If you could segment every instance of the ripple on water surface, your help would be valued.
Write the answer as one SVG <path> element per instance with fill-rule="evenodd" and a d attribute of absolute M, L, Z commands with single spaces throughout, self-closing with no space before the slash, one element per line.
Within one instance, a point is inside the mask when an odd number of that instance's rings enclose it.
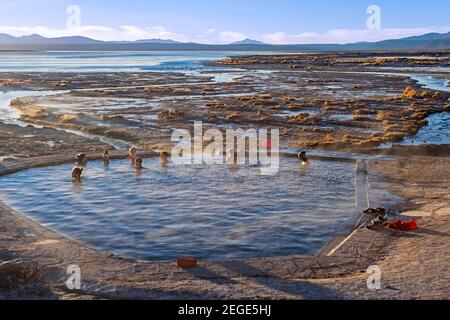
<path fill-rule="evenodd" d="M 74 185 L 70 178 L 71 164 L 28 170 L 0 178 L 0 198 L 11 206 L 50 228 L 100 249 L 144 259 L 172 259 L 181 255 L 191 255 L 201 258 L 220 259 L 312 253 L 322 247 L 340 228 L 354 208 L 354 169 L 351 163 L 312 161 L 308 167 L 301 168 L 295 158 L 282 158 L 279 173 L 274 176 L 262 176 L 258 168 L 249 166 L 235 167 L 222 165 L 208 166 L 172 166 L 162 168 L 158 159 L 145 159 L 145 169 L 138 175 L 126 160 L 114 161 L 106 169 L 101 162 L 89 162 L 82 185 Z"/>

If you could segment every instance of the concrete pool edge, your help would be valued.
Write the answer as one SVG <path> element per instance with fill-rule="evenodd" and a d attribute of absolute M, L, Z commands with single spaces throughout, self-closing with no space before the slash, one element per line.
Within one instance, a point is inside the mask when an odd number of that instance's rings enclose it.
<path fill-rule="evenodd" d="M 344 244 L 335 250 L 333 256 L 327 256 L 320 252 L 314 256 L 295 256 L 268 258 L 257 258 L 220 261 L 201 261 L 198 268 L 190 269 L 180 269 L 176 267 L 173 261 L 151 262 L 122 257 L 90 248 L 79 242 L 68 238 L 49 229 L 30 219 L 24 215 L 0 203 L 2 225 L 10 225 L 15 229 L 20 230 L 18 241 L 25 250 L 19 250 L 21 255 L 38 263 L 44 270 L 53 269 L 52 276 L 48 278 L 50 283 L 64 290 L 65 266 L 75 263 L 81 266 L 90 265 L 83 270 L 92 270 L 83 274 L 88 275 L 82 293 L 99 295 L 98 289 L 102 279 L 114 277 L 120 286 L 124 286 L 123 279 L 128 272 L 131 279 L 136 276 L 134 269 L 138 266 L 140 276 L 144 276 L 157 282 L 174 281 L 186 281 L 193 278 L 208 280 L 219 279 L 236 276 L 255 277 L 274 277 L 286 279 L 304 279 L 327 278 L 350 274 L 366 268 L 375 259 L 379 256 L 389 239 L 389 235 L 377 233 L 366 229 L 361 230 Z M 57 155 L 29 159 L 7 166 L 0 167 L 0 176 L 35 167 L 56 165 L 73 161 L 73 157 L 66 155 Z M 115 292 L 111 297 L 117 297 L 130 298 L 128 294 Z M 136 286 L 131 281 L 126 281 L 126 287 L 134 288 Z M 88 155 L 92 160 L 101 159 L 101 155 Z M 154 157 L 159 154 L 153 152 L 149 152 L 143 156 Z M 117 154 L 114 158 L 122 159 L 126 158 L 126 154 Z M 334 243 L 343 237 L 336 236 L 328 245 Z M 58 262 L 58 273 L 54 271 L 55 258 Z M 357 255 L 353 251 L 355 246 L 361 249 Z M 340 158 L 340 160 L 355 162 L 355 159 Z M 146 294 L 142 298 L 152 298 L 151 294 Z M 32 234 L 36 237 L 29 237 L 25 234 Z M 339 160 L 335 157 L 328 160 Z M 8 245 L 5 250 L 11 251 Z M 360 252 L 366 252 L 362 257 Z M 285 156 L 293 154 L 281 154 Z M 174 298 L 180 297 L 175 294 Z"/>

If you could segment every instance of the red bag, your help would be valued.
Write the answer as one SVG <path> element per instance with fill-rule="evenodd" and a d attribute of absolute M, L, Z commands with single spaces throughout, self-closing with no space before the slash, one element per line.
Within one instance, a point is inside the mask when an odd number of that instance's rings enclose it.
<path fill-rule="evenodd" d="M 413 231 L 418 229 L 417 223 L 415 219 L 411 221 L 403 221 L 399 220 L 395 222 L 389 224 L 388 227 L 391 229 L 405 231 Z"/>

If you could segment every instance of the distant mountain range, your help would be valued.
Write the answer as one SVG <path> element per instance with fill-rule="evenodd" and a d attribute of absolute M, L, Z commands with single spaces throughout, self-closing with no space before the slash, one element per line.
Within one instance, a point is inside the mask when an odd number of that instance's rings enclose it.
<path fill-rule="evenodd" d="M 234 42 L 229 45 L 270 45 L 268 44 L 260 41 L 249 39 L 245 39 L 243 40 Z"/>
<path fill-rule="evenodd" d="M 194 43 L 185 43 L 167 39 L 150 39 L 134 41 L 102 41 L 80 36 L 76 36 L 53 38 L 48 38 L 35 34 L 27 36 L 16 37 L 6 34 L 0 34 L 0 50 L 55 50 L 68 51 L 72 50 L 103 51 L 218 51 L 355 51 L 378 50 L 435 50 L 450 49 L 450 32 L 442 34 L 438 33 L 431 33 L 418 36 L 374 42 L 361 42 L 345 44 L 302 44 L 274 45 L 250 39 L 247 39 L 223 45 L 204 44 Z"/>

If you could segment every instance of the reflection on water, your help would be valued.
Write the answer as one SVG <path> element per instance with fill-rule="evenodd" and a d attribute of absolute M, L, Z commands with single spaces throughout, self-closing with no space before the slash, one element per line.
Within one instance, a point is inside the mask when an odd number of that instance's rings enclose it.
<path fill-rule="evenodd" d="M 5 91 L 1 90 L 2 88 L 0 87 L 0 120 L 4 123 L 15 124 L 19 124 L 26 125 L 19 122 L 20 116 L 20 112 L 15 109 L 10 107 L 11 101 L 17 98 L 29 97 L 42 96 L 54 95 L 66 92 L 67 91 L 37 91 L 23 90 Z"/>
<path fill-rule="evenodd" d="M 230 56 L 246 54 L 251 54 L 251 52 L 197 51 L 196 52 L 180 51 L 143 51 L 135 52 L 131 51 L 123 52 L 110 52 L 106 51 L 90 52 L 75 52 L 66 51 L 62 52 L 50 51 L 42 51 L 40 52 L 0 52 L 0 72 L 18 71 L 19 72 L 129 72 L 162 71 L 178 71 L 182 72 L 196 70 L 216 70 L 216 68 L 202 65 L 200 62 L 220 60 Z"/>
<path fill-rule="evenodd" d="M 0 178 L 0 198 L 8 204 L 40 222 L 62 233 L 100 249 L 146 259 L 172 259 L 181 255 L 192 255 L 197 257 L 214 259 L 311 253 L 321 248 L 339 229 L 353 210 L 354 188 L 353 166 L 348 163 L 339 163 L 315 161 L 308 167 L 300 167 L 297 158 L 282 158 L 280 172 L 274 176 L 260 176 L 258 167 L 217 165 L 213 166 L 187 166 L 162 168 L 159 159 L 144 159 L 144 168 L 138 175 L 127 160 L 112 161 L 106 169 L 101 161 L 89 163 L 84 173 L 84 179 L 81 185 L 74 185 L 71 180 L 72 163 L 53 167 L 32 169 Z"/>
<path fill-rule="evenodd" d="M 400 143 L 403 145 L 410 145 L 433 144 L 437 145 L 444 144 L 450 144 L 450 112 L 442 112 L 440 113 L 433 114 L 427 118 L 428 124 L 424 127 L 415 135 L 405 139 Z M 426 75 L 408 75 L 415 80 L 424 88 L 432 90 L 438 90 L 448 92 L 450 92 L 450 87 L 447 86 L 447 80 L 443 79 L 439 79 Z"/>
<path fill-rule="evenodd" d="M 31 52 L 11 52 L 9 53 L 1 53 L 0 66 L 0 71 L 16 71 L 27 72 L 31 71 L 42 72 L 119 72 L 142 71 L 165 71 L 188 70 L 207 69 L 197 63 L 200 61 L 223 59 L 227 53 L 219 52 L 203 52 L 199 53 L 187 52 Z"/>
<path fill-rule="evenodd" d="M 437 145 L 444 144 L 450 144 L 450 112 L 442 112 L 431 115 L 427 118 L 428 122 L 428 125 L 420 129 L 416 135 L 404 139 L 401 144 L 404 145 L 410 145 L 433 144 Z"/>
<path fill-rule="evenodd" d="M 415 74 L 413 75 L 409 75 L 410 78 L 417 81 L 422 87 L 427 89 L 434 90 L 438 90 L 443 91 L 450 92 L 450 87 L 447 86 L 447 80 L 443 79 L 438 79 L 428 75 L 419 75 Z"/>

